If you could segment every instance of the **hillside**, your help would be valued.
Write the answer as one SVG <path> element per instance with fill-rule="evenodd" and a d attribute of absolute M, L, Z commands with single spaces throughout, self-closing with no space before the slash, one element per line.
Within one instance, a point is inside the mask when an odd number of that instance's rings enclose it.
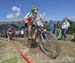
<path fill-rule="evenodd" d="M 24 24 L 23 21 L 20 21 L 16 22 L 0 22 L 0 30 L 4 30 L 5 28 L 5 31 L 8 27 L 8 25 L 12 25 L 15 29 L 16 27 L 16 29 L 21 27 L 25 25 Z"/>

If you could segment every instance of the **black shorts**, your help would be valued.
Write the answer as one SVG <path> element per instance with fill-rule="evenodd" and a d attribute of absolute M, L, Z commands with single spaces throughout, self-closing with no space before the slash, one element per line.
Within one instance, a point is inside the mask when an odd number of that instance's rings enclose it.
<path fill-rule="evenodd" d="M 33 25 L 31 26 L 36 28 L 38 26 L 36 24 L 32 24 L 34 23 L 32 22 L 28 23 L 25 23 L 25 27 L 28 27 L 28 25 Z"/>

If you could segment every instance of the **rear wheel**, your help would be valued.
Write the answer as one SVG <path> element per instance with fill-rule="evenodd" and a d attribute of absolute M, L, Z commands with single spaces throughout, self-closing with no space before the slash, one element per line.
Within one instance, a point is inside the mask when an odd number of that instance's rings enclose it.
<path fill-rule="evenodd" d="M 53 36 L 55 35 L 50 32 L 45 32 L 42 36 L 41 41 L 39 45 L 41 50 L 48 56 L 52 58 L 56 58 L 59 54 L 60 52 L 60 48 L 56 38 L 57 37 Z"/>

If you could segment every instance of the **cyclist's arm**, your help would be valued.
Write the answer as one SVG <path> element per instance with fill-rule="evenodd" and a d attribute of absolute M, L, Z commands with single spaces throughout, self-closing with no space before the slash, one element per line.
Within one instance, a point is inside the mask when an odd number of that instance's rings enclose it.
<path fill-rule="evenodd" d="M 28 18 L 30 17 L 28 17 L 30 13 L 27 13 L 25 17 L 24 18 L 24 22 L 27 23 L 28 23 Z"/>
<path fill-rule="evenodd" d="M 45 21 L 45 20 L 43 16 L 39 14 L 38 16 L 40 17 L 40 20 L 43 24 Z"/>
<path fill-rule="evenodd" d="M 38 26 L 42 26 L 43 28 L 44 24 L 44 21 L 40 14 L 38 14 L 37 17 L 37 24 Z"/>

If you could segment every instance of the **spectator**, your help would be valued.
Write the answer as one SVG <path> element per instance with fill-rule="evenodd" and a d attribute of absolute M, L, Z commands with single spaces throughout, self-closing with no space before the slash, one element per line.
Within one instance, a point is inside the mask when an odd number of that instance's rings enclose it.
<path fill-rule="evenodd" d="M 56 36 L 59 41 L 62 37 L 62 31 L 60 27 L 59 26 L 56 30 Z"/>
<path fill-rule="evenodd" d="M 75 43 L 75 33 L 73 33 L 73 37 L 72 35 L 71 41 L 74 41 Z"/>
<path fill-rule="evenodd" d="M 24 31 L 25 30 L 21 29 L 21 37 L 24 37 Z"/>
<path fill-rule="evenodd" d="M 53 21 L 51 20 L 50 19 L 49 29 L 50 27 L 50 32 L 55 33 L 55 26 Z"/>
<path fill-rule="evenodd" d="M 69 22 L 67 21 L 70 21 L 66 18 L 65 18 L 62 24 L 62 38 L 63 36 L 65 41 L 67 38 L 66 34 L 68 30 L 68 29 L 70 26 Z"/>

